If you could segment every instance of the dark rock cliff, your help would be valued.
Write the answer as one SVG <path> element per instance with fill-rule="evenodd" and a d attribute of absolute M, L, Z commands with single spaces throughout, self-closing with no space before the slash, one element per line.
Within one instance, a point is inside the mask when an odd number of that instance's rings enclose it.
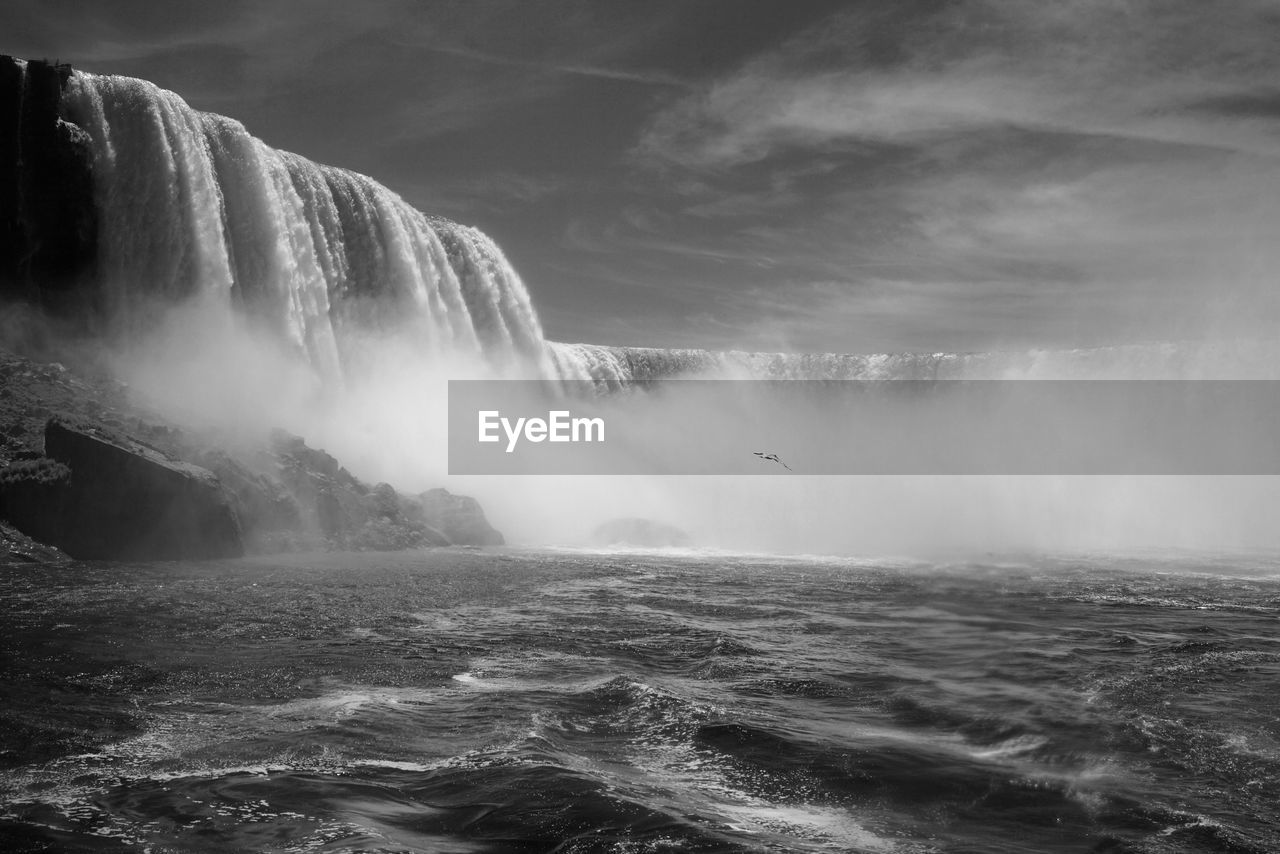
<path fill-rule="evenodd" d="M 0 510 L 20 530 L 79 559 L 197 559 L 240 556 L 243 552 L 239 522 L 217 479 L 205 468 L 172 460 L 155 449 L 83 421 L 53 417 L 46 425 L 43 458 L 21 461 L 0 472 Z"/>
<path fill-rule="evenodd" d="M 495 545 L 503 541 L 475 500 L 436 489 L 418 496 L 401 494 L 388 484 L 369 485 L 352 475 L 333 456 L 282 430 L 260 443 L 225 448 L 212 436 L 173 427 L 158 414 L 132 404 L 127 386 L 88 370 L 76 371 L 57 363 L 40 363 L 0 350 L 0 565 L 8 560 L 49 562 L 59 556 L 48 548 L 49 543 L 76 557 L 145 558 L 215 556 L 237 553 L 226 524 L 227 513 L 237 520 L 244 551 L 252 553 L 309 550 L 385 550 L 451 545 Z M 166 542 L 167 534 L 149 529 L 155 521 L 170 532 L 183 531 L 183 543 Z M 68 436 L 64 428 L 74 426 L 94 443 Z M 217 495 L 196 483 L 211 483 L 216 484 Z M 212 518 L 210 529 L 195 520 Z M 155 494 L 170 495 L 157 504 Z"/>
<path fill-rule="evenodd" d="M 0 295 L 27 300 L 57 313 L 68 314 L 84 305 L 97 251 L 97 220 L 92 177 L 92 155 L 84 132 L 60 118 L 62 93 L 72 72 L 69 66 L 0 56 Z"/>

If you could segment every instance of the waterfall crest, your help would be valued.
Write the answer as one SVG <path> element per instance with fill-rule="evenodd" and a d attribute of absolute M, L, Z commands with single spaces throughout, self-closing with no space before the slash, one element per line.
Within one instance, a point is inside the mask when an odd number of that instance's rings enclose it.
<path fill-rule="evenodd" d="M 629 381 L 643 381 L 675 377 L 782 380 L 894 380 L 1017 379 L 1280 379 L 1280 342 L 1262 339 L 1230 339 L 1213 341 L 1168 341 L 1089 348 L 959 353 L 890 353 L 868 354 L 774 353 L 626 347 L 548 342 L 552 362 L 561 377 L 593 380 L 603 387 L 615 387 Z"/>

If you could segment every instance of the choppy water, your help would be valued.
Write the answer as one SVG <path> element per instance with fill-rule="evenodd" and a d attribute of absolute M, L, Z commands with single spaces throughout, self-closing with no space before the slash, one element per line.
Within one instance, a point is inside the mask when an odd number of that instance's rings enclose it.
<path fill-rule="evenodd" d="M 420 554 L 323 556 L 195 565 L 86 565 L 3 568 L 0 847 L 10 851 L 618 851 L 1272 852 L 1280 850 L 1280 560 L 1054 560 L 939 566 L 712 556 L 442 551 Z"/>

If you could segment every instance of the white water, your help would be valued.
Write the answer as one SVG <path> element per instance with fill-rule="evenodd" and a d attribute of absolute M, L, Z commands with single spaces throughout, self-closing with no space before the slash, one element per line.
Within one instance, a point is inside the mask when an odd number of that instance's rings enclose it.
<path fill-rule="evenodd" d="M 478 230 L 424 214 L 372 179 L 272 149 L 231 119 L 193 110 L 178 96 L 139 79 L 75 74 L 63 103 L 66 117 L 86 130 L 92 138 L 96 197 L 102 223 L 100 277 L 111 319 L 127 332 L 151 322 L 151 307 L 183 301 L 199 303 L 209 314 L 239 309 L 300 353 L 322 379 L 335 379 L 362 356 L 362 342 L 372 334 L 396 334 L 416 341 L 424 358 L 447 355 L 480 356 L 495 366 L 523 365 L 544 376 L 550 372 L 540 326 L 523 283 L 494 242 Z"/>
<path fill-rule="evenodd" d="M 1250 338 L 1243 339 L 1161 342 L 1066 350 L 1040 350 L 979 353 L 889 353 L 874 354 L 772 353 L 619 347 L 551 342 L 552 359 L 563 377 L 592 379 L 604 385 L 677 376 L 728 378 L 843 380 L 1048 379 L 1280 379 L 1280 346 L 1274 341 Z"/>

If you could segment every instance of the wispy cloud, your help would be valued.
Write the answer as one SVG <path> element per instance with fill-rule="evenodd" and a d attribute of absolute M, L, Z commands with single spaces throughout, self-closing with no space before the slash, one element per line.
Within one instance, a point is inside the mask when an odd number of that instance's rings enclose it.
<path fill-rule="evenodd" d="M 1195 1 L 1108 3 L 1101 0 L 1067 0 L 1050 4 L 1011 0 L 970 0 L 924 16 L 913 27 L 891 35 L 877 31 L 881 18 L 857 11 L 809 31 L 657 114 L 637 148 L 641 155 L 709 169 L 760 160 L 787 146 L 817 146 L 859 140 L 913 143 L 999 125 L 1224 148 L 1271 155 L 1280 153 L 1275 110 L 1259 109 L 1258 82 L 1280 76 L 1280 55 L 1270 48 L 1280 27 L 1277 6 L 1264 0 L 1241 0 L 1209 13 Z M 863 59 L 867 40 L 897 37 L 897 60 L 878 64 Z M 1202 107 L 1214 104 L 1221 106 L 1212 117 Z"/>
<path fill-rule="evenodd" d="M 467 48 L 442 45 L 436 45 L 426 48 L 431 51 L 469 59 L 489 64 L 551 72 L 643 84 L 684 88 L 691 88 L 691 83 L 671 74 L 658 70 L 631 70 L 602 67 L 583 64 L 568 64 L 556 62 L 538 61 L 503 56 Z"/>
<path fill-rule="evenodd" d="M 719 314 L 759 337 L 855 350 L 894 337 L 914 349 L 927 339 L 969 349 L 1028 337 L 1060 345 L 1115 337 L 1196 333 L 1231 304 L 1238 316 L 1280 318 L 1267 271 L 1280 262 L 1264 236 L 1279 226 L 1280 106 L 1279 6 L 1265 0 L 1244 0 L 1211 10 L 1191 0 L 1063 0 L 966 0 L 943 5 L 909 3 L 839 14 L 665 106 L 652 117 L 632 152 L 643 173 L 687 200 L 664 235 L 643 234 L 646 243 L 683 242 L 695 253 L 742 253 L 736 290 L 726 274 Z M 750 273 L 751 252 L 776 264 L 774 281 Z M 619 230 L 619 243 L 641 238 Z"/>
<path fill-rule="evenodd" d="M 404 8 L 403 0 L 371 0 L 357 5 L 337 0 L 228 0 L 215 4 L 188 2 L 165 4 L 103 4 L 85 0 L 55 0 L 39 2 L 11 2 L 0 15 L 6 36 L 6 49 L 21 55 L 55 55 L 86 70 L 146 77 L 154 82 L 180 89 L 184 97 L 229 101 L 289 85 L 334 43 L 335 32 L 350 40 L 387 27 Z M 199 63 L 203 56 L 218 56 L 223 63 L 221 78 Z M 183 66 L 196 62 L 196 73 Z"/>

